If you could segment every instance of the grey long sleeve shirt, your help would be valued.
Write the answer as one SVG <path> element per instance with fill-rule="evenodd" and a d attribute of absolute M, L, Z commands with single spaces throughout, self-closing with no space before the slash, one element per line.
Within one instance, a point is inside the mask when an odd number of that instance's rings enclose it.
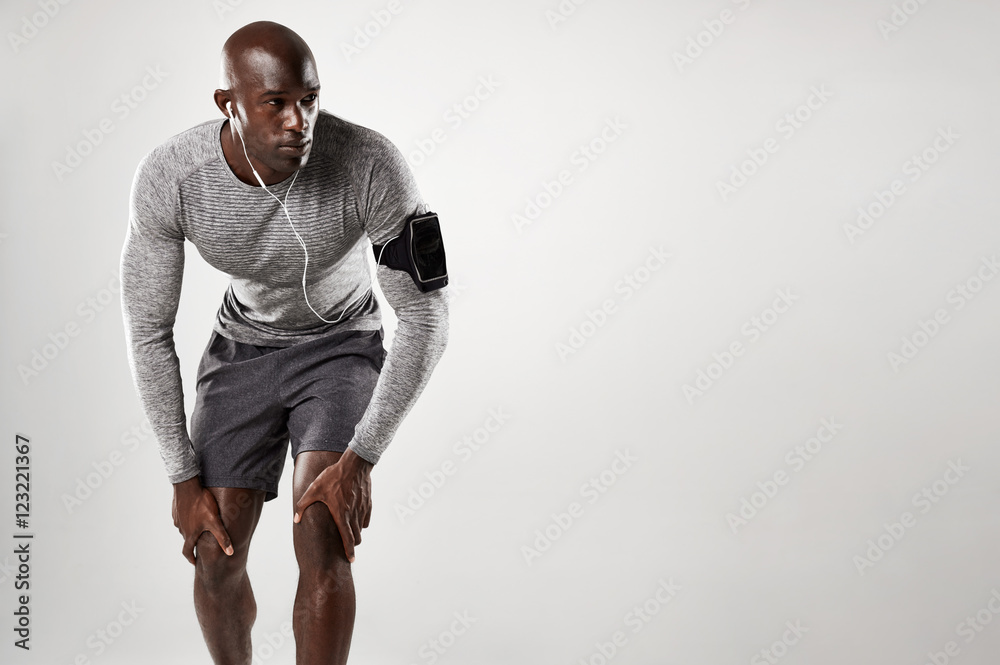
<path fill-rule="evenodd" d="M 203 123 L 171 138 L 148 154 L 138 166 L 132 187 L 128 228 L 121 258 L 122 302 L 130 366 L 140 400 L 152 427 L 171 482 L 176 483 L 198 475 L 199 469 L 186 424 L 181 377 L 172 335 L 184 268 L 184 240 L 190 240 L 207 262 L 232 278 L 213 326 L 221 335 L 243 343 L 285 347 L 343 330 L 378 330 L 382 325 L 379 304 L 372 291 L 367 256 L 371 244 L 382 244 L 401 233 L 406 218 L 426 210 L 411 171 L 399 151 L 385 136 L 321 110 L 317 119 L 309 161 L 298 173 L 290 193 L 291 178 L 267 188 L 286 203 L 292 222 L 308 249 L 307 289 L 311 305 L 326 319 L 336 324 L 323 323 L 306 303 L 302 288 L 304 253 L 277 201 L 261 188 L 240 181 L 225 162 L 220 137 L 226 119 Z M 445 288 L 422 294 L 406 272 L 378 266 L 376 274 L 380 287 L 398 319 L 398 327 L 371 400 L 348 446 L 364 459 L 376 463 L 428 381 L 448 342 L 448 309 Z"/>

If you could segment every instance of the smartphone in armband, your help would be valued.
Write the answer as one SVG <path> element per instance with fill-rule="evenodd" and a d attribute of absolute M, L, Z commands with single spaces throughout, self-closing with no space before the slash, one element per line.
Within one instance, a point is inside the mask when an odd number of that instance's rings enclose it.
<path fill-rule="evenodd" d="M 433 211 L 412 216 L 406 223 L 401 234 L 382 245 L 372 245 L 377 264 L 407 272 L 422 293 L 442 288 L 448 284 L 448 279 L 445 253 L 438 216 Z"/>

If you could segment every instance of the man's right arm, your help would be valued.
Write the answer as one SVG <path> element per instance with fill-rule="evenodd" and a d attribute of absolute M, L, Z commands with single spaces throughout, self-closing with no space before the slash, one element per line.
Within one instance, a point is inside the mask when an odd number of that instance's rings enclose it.
<path fill-rule="evenodd" d="M 202 533 L 210 531 L 227 555 L 233 555 L 233 547 L 222 521 L 214 495 L 200 484 L 199 465 L 187 430 L 181 376 L 173 338 L 173 327 L 179 302 L 184 265 L 184 237 L 176 221 L 176 189 L 170 177 L 150 154 L 141 162 L 134 177 L 130 199 L 129 223 L 121 258 L 122 303 L 129 363 L 140 401 L 158 442 L 159 450 L 174 488 L 173 519 L 184 539 L 183 554 L 194 565 L 196 544 Z"/>
<path fill-rule="evenodd" d="M 158 442 L 159 450 L 171 482 L 176 483 L 198 476 L 199 467 L 187 430 L 180 370 L 173 339 L 173 327 L 179 302 L 184 265 L 184 237 L 176 222 L 176 189 L 173 178 L 158 165 L 163 162 L 153 158 L 153 153 L 141 162 L 134 177 L 130 199 L 129 222 L 121 259 L 122 304 L 129 363 L 140 401 Z"/>

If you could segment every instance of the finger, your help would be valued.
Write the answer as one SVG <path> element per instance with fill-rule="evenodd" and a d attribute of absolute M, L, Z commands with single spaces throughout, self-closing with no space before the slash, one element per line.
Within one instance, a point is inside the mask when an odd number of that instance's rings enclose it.
<path fill-rule="evenodd" d="M 361 534 L 361 526 L 362 516 L 356 511 L 352 511 L 350 514 L 350 524 L 354 538 L 355 544 L 360 544 L 362 539 Z"/>
<path fill-rule="evenodd" d="M 364 513 L 363 517 L 362 528 L 368 528 L 370 522 L 372 511 L 372 505 L 370 488 L 366 487 L 363 497 L 363 501 Z"/>
<path fill-rule="evenodd" d="M 306 508 L 318 500 L 315 496 L 315 492 L 313 491 L 314 485 L 311 483 L 295 505 L 295 513 L 293 519 L 293 523 L 299 523 Z"/>
<path fill-rule="evenodd" d="M 194 549 L 195 539 L 191 538 L 185 538 L 182 550 L 184 557 L 194 566 L 196 562 L 194 554 Z"/>
<path fill-rule="evenodd" d="M 331 513 L 342 539 L 343 544 L 346 557 L 349 562 L 353 562 L 355 558 L 355 554 L 354 550 L 355 542 L 354 535 L 349 523 L 347 515 L 340 515 Z"/>
<path fill-rule="evenodd" d="M 232 556 L 234 553 L 234 549 L 227 531 L 220 520 L 216 519 L 208 526 L 207 530 L 215 537 L 221 548 L 227 555 Z"/>

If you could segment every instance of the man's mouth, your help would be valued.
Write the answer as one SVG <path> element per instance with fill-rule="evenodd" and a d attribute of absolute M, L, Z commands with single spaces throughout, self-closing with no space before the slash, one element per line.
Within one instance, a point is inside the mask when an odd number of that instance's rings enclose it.
<path fill-rule="evenodd" d="M 279 150 L 293 155 L 300 156 L 304 155 L 309 149 L 311 145 L 311 139 L 299 142 L 286 144 L 279 146 Z"/>

